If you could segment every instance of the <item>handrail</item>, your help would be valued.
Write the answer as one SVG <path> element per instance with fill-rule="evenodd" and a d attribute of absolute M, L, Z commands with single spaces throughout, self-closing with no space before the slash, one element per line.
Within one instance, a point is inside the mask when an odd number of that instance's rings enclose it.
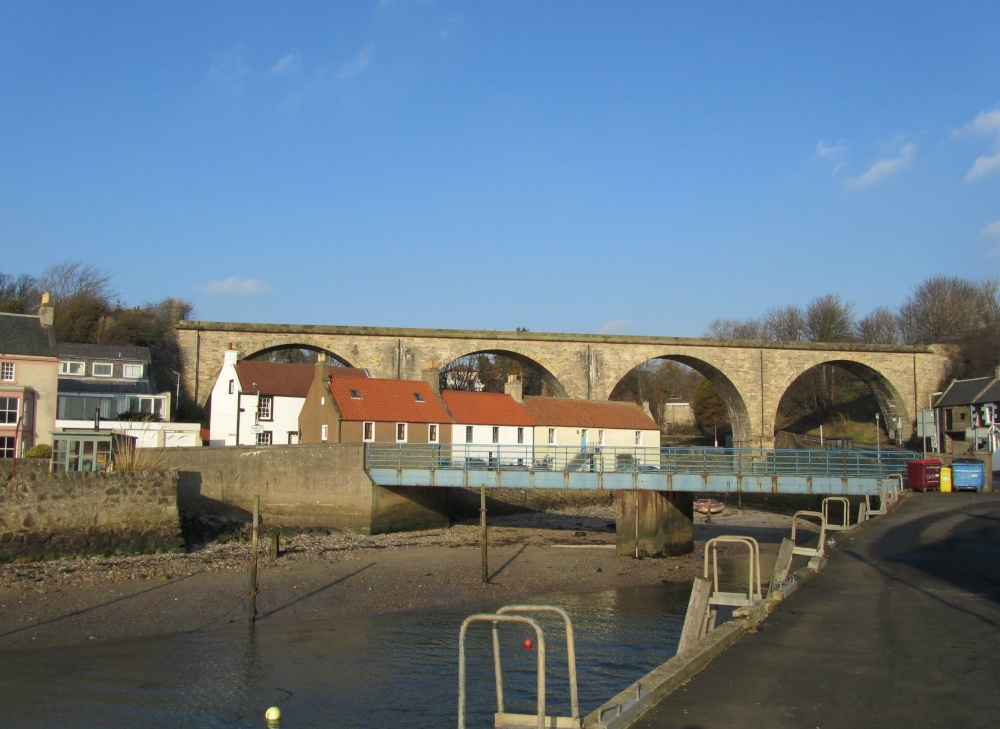
<path fill-rule="evenodd" d="M 822 557 L 824 553 L 825 545 L 826 520 L 824 514 L 820 512 L 802 510 L 796 512 L 793 516 L 791 528 L 791 534 L 790 538 L 794 545 L 796 537 L 797 523 L 801 517 L 809 517 L 818 519 L 820 529 L 818 543 L 816 548 L 793 546 L 793 553 L 798 555 Z"/>

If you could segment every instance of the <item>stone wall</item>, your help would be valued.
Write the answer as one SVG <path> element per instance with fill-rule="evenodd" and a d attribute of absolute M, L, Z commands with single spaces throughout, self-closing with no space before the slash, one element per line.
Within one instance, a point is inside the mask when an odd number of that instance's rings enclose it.
<path fill-rule="evenodd" d="M 376 486 L 364 470 L 364 446 L 359 444 L 299 444 L 287 446 L 173 448 L 156 451 L 162 467 L 176 469 L 178 473 L 178 502 L 182 511 L 226 514 L 249 521 L 255 496 L 261 496 L 261 513 L 264 524 L 327 529 L 362 534 L 446 527 L 448 523 L 448 489 L 414 488 L 389 489 Z"/>
<path fill-rule="evenodd" d="M 0 460 L 0 561 L 43 558 L 68 555 L 118 554 L 178 549 L 182 547 L 177 504 L 177 473 L 165 471 L 125 473 L 50 473 L 48 460 Z"/>

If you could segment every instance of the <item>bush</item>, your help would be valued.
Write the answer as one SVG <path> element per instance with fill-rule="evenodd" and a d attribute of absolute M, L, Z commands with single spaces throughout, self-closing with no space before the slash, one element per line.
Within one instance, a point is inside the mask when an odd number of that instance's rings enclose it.
<path fill-rule="evenodd" d="M 28 450 L 25 455 L 26 458 L 36 458 L 40 459 L 47 458 L 51 458 L 52 452 L 51 446 L 47 444 L 37 444 Z"/>

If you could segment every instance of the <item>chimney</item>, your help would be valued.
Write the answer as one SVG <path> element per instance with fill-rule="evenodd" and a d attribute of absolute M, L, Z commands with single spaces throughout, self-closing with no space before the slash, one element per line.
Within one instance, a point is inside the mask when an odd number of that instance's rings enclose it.
<path fill-rule="evenodd" d="M 47 328 L 52 328 L 54 321 L 54 308 L 51 303 L 50 291 L 42 294 L 41 304 L 38 310 L 39 321 L 42 327 Z"/>
<path fill-rule="evenodd" d="M 521 380 L 514 375 L 510 375 L 507 382 L 504 383 L 504 393 L 511 396 L 517 403 L 523 403 L 523 384 Z"/>
<path fill-rule="evenodd" d="M 440 387 L 441 373 L 439 369 L 435 368 L 427 368 L 422 371 L 422 379 L 428 383 L 433 391 L 437 394 L 440 394 L 441 389 Z"/>
<path fill-rule="evenodd" d="M 233 344 L 230 342 L 228 345 L 227 349 L 224 353 L 224 365 L 231 365 L 235 366 L 238 360 L 238 352 L 233 348 Z"/>
<path fill-rule="evenodd" d="M 643 401 L 642 406 L 643 411 L 651 418 L 653 417 L 651 412 L 650 405 L 649 401 Z"/>

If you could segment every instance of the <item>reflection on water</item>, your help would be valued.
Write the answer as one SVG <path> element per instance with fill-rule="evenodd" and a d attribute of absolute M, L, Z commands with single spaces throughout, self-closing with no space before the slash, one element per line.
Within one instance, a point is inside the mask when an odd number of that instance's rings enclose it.
<path fill-rule="evenodd" d="M 471 611 L 448 611 L 308 622 L 297 625 L 259 625 L 252 631 L 243 626 L 137 640 L 8 652 L 0 663 L 0 705 L 19 727 L 102 727 L 108 729 L 140 727 L 264 727 L 263 711 L 273 704 L 283 708 L 282 727 L 450 727 L 456 724 L 457 698 L 458 633 L 462 621 Z M 581 713 L 586 714 L 674 654 L 689 592 L 688 585 L 665 585 L 657 587 L 538 598 L 534 604 L 558 604 L 571 615 L 575 631 Z M 469 684 L 468 727 L 491 727 L 495 704 L 489 624 L 475 624 L 467 638 Z M 501 626 L 506 710 L 533 714 L 535 705 L 535 652 L 523 649 L 524 627 Z M 547 646 L 547 699 L 549 711 L 569 715 L 564 629 L 556 616 L 532 615 L 544 627 Z"/>

